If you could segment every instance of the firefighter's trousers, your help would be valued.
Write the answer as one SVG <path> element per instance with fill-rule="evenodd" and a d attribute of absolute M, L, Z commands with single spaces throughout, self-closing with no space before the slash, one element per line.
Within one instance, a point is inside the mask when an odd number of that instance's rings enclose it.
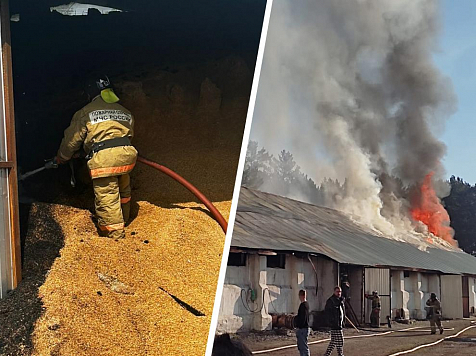
<path fill-rule="evenodd" d="M 370 319 L 372 328 L 373 327 L 380 327 L 380 308 L 373 308 L 371 312 Z"/>
<path fill-rule="evenodd" d="M 443 329 L 441 323 L 441 315 L 437 314 L 433 314 L 430 318 L 430 321 L 431 333 L 436 333 L 436 328 L 437 326 L 440 331 Z"/>
<path fill-rule="evenodd" d="M 124 232 L 124 224 L 129 221 L 131 195 L 130 178 L 128 173 L 123 175 L 99 178 L 93 179 L 93 185 L 95 196 L 95 208 L 98 221 L 98 227 L 102 234 L 108 237 L 116 239 L 125 237 Z"/>

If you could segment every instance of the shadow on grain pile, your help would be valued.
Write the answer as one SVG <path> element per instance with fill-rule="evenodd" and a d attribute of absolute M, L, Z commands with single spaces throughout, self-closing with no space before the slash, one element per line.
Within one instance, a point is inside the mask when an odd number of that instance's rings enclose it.
<path fill-rule="evenodd" d="M 38 236 L 52 245 L 48 276 L 37 282 L 31 293 L 36 310 L 29 323 L 28 330 L 16 331 L 26 337 L 24 352 L 17 341 L 14 355 L 204 355 L 224 241 L 223 231 L 203 205 L 196 201 L 194 196 L 179 184 L 163 174 L 139 163 L 132 174 L 133 219 L 126 229 L 126 239 L 118 242 L 99 237 L 92 219 L 93 201 L 92 189 L 86 181 L 74 190 L 69 187 L 69 172 L 65 165 L 56 171 L 43 172 L 29 181 L 25 191 L 34 198 L 51 204 L 34 203 L 31 210 L 28 235 L 25 247 L 25 276 L 27 281 L 31 264 L 44 263 L 42 253 L 30 255 L 27 251 L 37 249 L 32 239 Z M 152 70 L 143 75 L 130 75 L 118 79 L 118 90 L 123 102 L 136 116 L 136 136 L 133 142 L 141 154 L 176 171 L 207 195 L 224 217 L 228 219 L 252 76 L 242 59 L 228 58 L 188 69 L 185 65 L 176 71 Z M 44 231 L 40 228 L 44 219 L 54 222 L 55 230 Z M 21 297 L 21 286 L 16 292 Z"/>
<path fill-rule="evenodd" d="M 29 228 L 22 231 L 22 259 L 25 261 L 23 265 L 23 279 L 18 288 L 8 293 L 7 297 L 0 304 L 0 347 L 0 355 L 30 355 L 32 350 L 32 334 L 36 323 L 44 310 L 42 301 L 38 295 L 38 289 L 45 281 L 49 271 L 64 244 L 64 236 L 60 227 L 53 217 L 50 206 L 46 204 L 30 206 L 22 205 L 21 210 L 22 223 L 28 224 L 27 215 L 31 214 L 32 218 L 29 222 Z M 28 229 L 29 233 L 25 234 Z"/>

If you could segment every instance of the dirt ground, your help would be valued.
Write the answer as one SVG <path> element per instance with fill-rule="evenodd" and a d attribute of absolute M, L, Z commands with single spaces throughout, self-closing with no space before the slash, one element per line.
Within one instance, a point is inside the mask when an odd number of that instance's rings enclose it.
<path fill-rule="evenodd" d="M 132 174 L 132 221 L 126 229 L 126 239 L 115 242 L 98 236 L 93 219 L 93 194 L 81 162 L 75 162 L 78 184 L 74 189 L 69 186 L 70 170 L 66 165 L 34 176 L 22 185 L 23 271 L 23 282 L 0 303 L 0 355 L 118 355 L 204 355 L 225 236 L 219 225 L 191 193 L 167 176 L 139 163 Z M 185 64 L 168 71 L 158 68 L 143 68 L 116 79 L 121 102 L 136 116 L 136 134 L 133 142 L 141 155 L 173 169 L 202 191 L 228 220 L 252 76 L 250 69 L 242 58 L 229 57 L 200 64 Z"/>
<path fill-rule="evenodd" d="M 444 321 L 443 325 L 445 329 L 443 335 L 430 335 L 429 322 L 416 322 L 415 324 L 407 325 L 393 323 L 392 328 L 384 327 L 376 331 L 371 329 L 358 333 L 352 329 L 346 329 L 343 336 L 352 338 L 345 339 L 344 352 L 346 356 L 357 355 L 380 356 L 391 355 L 398 352 L 409 350 L 421 345 L 435 342 L 445 337 L 453 335 L 469 326 L 475 326 L 455 338 L 446 340 L 434 346 L 419 349 L 408 354 L 415 355 L 448 355 L 452 354 L 465 355 L 476 355 L 476 317 L 471 320 L 467 319 L 463 320 Z M 253 334 L 239 336 L 252 351 L 268 350 L 279 347 L 295 345 L 295 337 L 291 331 L 287 336 L 277 336 Z M 323 355 L 327 349 L 329 334 L 321 332 L 313 332 L 309 340 L 311 355 Z M 299 355 L 296 345 L 282 350 L 259 353 L 261 355 Z M 353 338 L 354 336 L 381 334 L 376 336 Z M 334 349 L 333 354 L 338 354 Z M 392 330 L 392 333 L 385 333 Z M 409 330 L 405 329 L 416 328 Z"/>

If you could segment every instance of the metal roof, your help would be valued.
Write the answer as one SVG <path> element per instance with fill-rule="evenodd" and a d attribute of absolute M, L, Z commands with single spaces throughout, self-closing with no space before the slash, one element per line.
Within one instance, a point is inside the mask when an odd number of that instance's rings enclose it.
<path fill-rule="evenodd" d="M 297 201 L 287 198 L 242 187 L 236 217 L 231 245 L 240 248 L 311 253 L 324 255 L 340 263 L 368 266 L 379 266 L 400 267 L 436 271 L 451 274 L 467 274 L 476 275 L 476 258 L 459 250 L 448 250 L 437 248 L 428 248 L 422 251 L 415 245 L 380 236 L 352 221 L 348 216 L 338 211 Z"/>

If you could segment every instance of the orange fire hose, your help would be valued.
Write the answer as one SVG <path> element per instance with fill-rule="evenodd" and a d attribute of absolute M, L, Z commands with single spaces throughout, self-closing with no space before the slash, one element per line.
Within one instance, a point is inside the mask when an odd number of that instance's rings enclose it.
<path fill-rule="evenodd" d="M 208 209 L 212 215 L 218 222 L 226 235 L 227 227 L 227 222 L 221 214 L 211 202 L 194 186 L 182 177 L 173 171 L 166 167 L 161 165 L 139 156 L 137 159 L 138 161 L 156 169 L 164 173 L 177 181 L 181 184 L 196 196 Z"/>

